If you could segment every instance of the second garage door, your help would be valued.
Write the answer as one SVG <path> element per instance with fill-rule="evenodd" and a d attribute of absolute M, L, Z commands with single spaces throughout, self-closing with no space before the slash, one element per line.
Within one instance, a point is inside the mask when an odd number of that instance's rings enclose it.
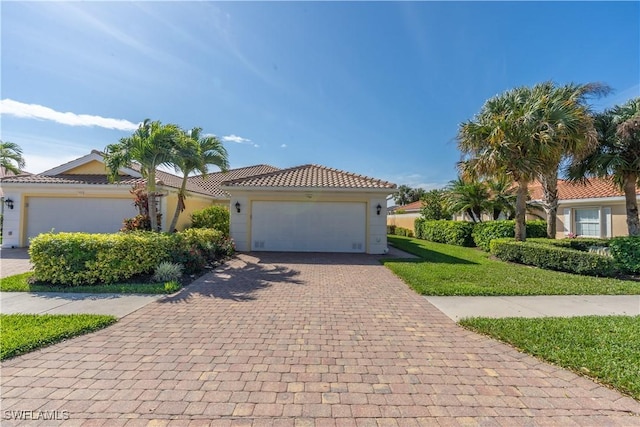
<path fill-rule="evenodd" d="M 251 235 L 251 249 L 255 251 L 331 252 L 344 252 L 361 253 L 365 252 L 366 236 L 366 203 L 320 202 L 269 202 L 257 201 L 252 204 Z"/>
<path fill-rule="evenodd" d="M 122 227 L 123 219 L 133 217 L 139 213 L 130 199 L 73 198 L 62 198 L 30 197 L 28 201 L 27 222 L 27 237 L 31 238 L 41 233 L 48 232 L 53 229 L 57 232 L 78 232 L 101 233 L 115 233 Z"/>

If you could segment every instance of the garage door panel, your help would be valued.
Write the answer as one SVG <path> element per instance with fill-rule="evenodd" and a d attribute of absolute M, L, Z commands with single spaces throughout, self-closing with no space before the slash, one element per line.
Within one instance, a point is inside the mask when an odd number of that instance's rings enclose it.
<path fill-rule="evenodd" d="M 252 211 L 252 250 L 277 251 L 324 252 L 365 252 L 366 221 L 366 203 L 294 202 L 253 202 Z"/>
<path fill-rule="evenodd" d="M 53 229 L 57 232 L 115 233 L 122 227 L 123 219 L 132 217 L 138 214 L 131 199 L 72 198 L 55 198 L 33 197 L 28 199 L 27 222 L 27 237 L 32 238 L 41 233 L 49 232 Z"/>

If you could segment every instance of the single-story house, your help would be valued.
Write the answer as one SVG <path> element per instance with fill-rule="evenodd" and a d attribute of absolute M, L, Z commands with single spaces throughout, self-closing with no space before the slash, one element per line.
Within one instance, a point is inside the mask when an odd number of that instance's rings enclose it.
<path fill-rule="evenodd" d="M 190 178 L 187 185 L 186 209 L 180 215 L 177 228 L 182 230 L 189 225 L 192 212 L 218 203 L 231 208 L 231 233 L 240 251 L 258 250 L 319 251 L 383 253 L 386 248 L 386 216 L 385 197 L 395 189 L 394 184 L 319 166 L 309 165 L 283 170 L 267 165 L 257 165 Z M 94 150 L 89 154 L 39 174 L 4 177 L 0 181 L 5 200 L 3 247 L 23 247 L 28 245 L 29 239 L 43 232 L 55 231 L 116 232 L 122 227 L 123 219 L 137 215 L 130 189 L 145 182 L 137 166 L 121 169 L 119 183 L 109 183 L 102 153 Z M 177 203 L 181 177 L 159 170 L 156 177 L 158 191 L 163 195 L 159 199 L 159 211 L 162 215 L 161 228 L 167 230 Z"/>
<path fill-rule="evenodd" d="M 586 184 L 574 183 L 564 180 L 558 180 L 558 198 L 557 233 L 555 238 L 563 238 L 569 235 L 604 238 L 628 235 L 626 220 L 626 211 L 624 194 L 610 179 L 592 178 Z M 531 205 L 540 205 L 543 198 L 542 186 L 537 183 L 530 187 Z"/>

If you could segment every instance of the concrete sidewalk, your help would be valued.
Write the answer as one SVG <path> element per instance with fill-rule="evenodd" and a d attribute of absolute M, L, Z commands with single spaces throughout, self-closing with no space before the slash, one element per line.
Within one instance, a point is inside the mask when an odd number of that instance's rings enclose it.
<path fill-rule="evenodd" d="M 502 296 L 498 297 L 484 296 L 473 297 L 461 296 L 448 297 L 432 296 L 424 297 L 431 303 L 450 318 L 456 321 L 468 317 L 490 317 L 494 318 L 509 317 L 564 317 L 594 315 L 640 315 L 640 295 L 572 295 L 566 296 Z"/>
<path fill-rule="evenodd" d="M 5 314 L 23 313 L 28 314 L 100 314 L 111 315 L 121 318 L 135 311 L 144 306 L 165 296 L 161 295 L 115 294 L 62 293 L 46 292 L 37 293 L 19 292 L 0 292 L 0 313 Z"/>

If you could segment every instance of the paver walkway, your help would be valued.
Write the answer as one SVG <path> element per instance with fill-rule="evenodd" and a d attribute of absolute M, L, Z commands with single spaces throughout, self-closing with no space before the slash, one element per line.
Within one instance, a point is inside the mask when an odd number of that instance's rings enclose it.
<path fill-rule="evenodd" d="M 0 250 L 0 278 L 22 273 L 29 271 L 32 268 L 29 259 L 28 249 L 24 248 L 4 248 Z"/>
<path fill-rule="evenodd" d="M 262 254 L 258 259 L 244 254 L 173 297 L 149 304 L 106 329 L 1 363 L 3 425 L 26 425 L 13 419 L 16 411 L 33 411 L 31 417 L 53 410 L 70 425 L 143 425 L 298 426 L 539 425 L 640 425 L 640 403 L 591 381 L 518 352 L 508 346 L 463 329 L 406 286 L 371 255 Z M 41 421 L 40 425 L 52 425 L 52 421 Z"/>

